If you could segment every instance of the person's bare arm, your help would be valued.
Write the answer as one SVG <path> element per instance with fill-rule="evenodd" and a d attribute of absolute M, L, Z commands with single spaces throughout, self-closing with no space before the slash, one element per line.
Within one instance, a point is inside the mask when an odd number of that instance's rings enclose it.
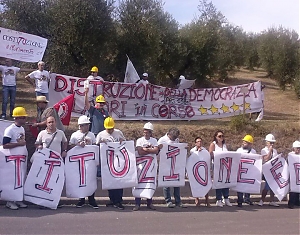
<path fill-rule="evenodd" d="M 88 98 L 88 96 L 89 88 L 86 88 L 85 91 L 85 100 L 84 100 L 85 102 L 85 106 L 88 111 L 90 108 L 90 104 Z"/>
<path fill-rule="evenodd" d="M 214 159 L 214 155 L 213 151 L 215 151 L 215 144 L 213 143 L 211 143 L 209 147 L 209 152 L 212 159 Z"/>
<path fill-rule="evenodd" d="M 27 74 L 25 77 L 25 78 L 33 87 L 34 85 L 34 84 L 31 79 Z"/>
<path fill-rule="evenodd" d="M 3 149 L 10 149 L 21 146 L 25 146 L 26 145 L 26 141 L 24 140 L 22 141 L 20 141 L 16 143 L 7 143 L 3 145 Z"/>

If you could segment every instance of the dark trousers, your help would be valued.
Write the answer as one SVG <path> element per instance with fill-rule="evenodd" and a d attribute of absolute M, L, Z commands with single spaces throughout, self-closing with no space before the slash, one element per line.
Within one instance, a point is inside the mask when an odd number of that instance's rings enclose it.
<path fill-rule="evenodd" d="M 139 206 L 141 205 L 141 198 L 135 198 L 135 204 Z M 147 206 L 151 205 L 152 203 L 152 197 L 151 199 L 147 199 Z"/>
<path fill-rule="evenodd" d="M 289 195 L 289 199 L 288 204 L 289 206 L 293 206 L 297 205 L 295 206 L 300 206 L 300 193 L 290 192 Z"/>
<path fill-rule="evenodd" d="M 249 193 L 245 193 L 237 192 L 238 200 L 237 202 L 240 203 L 242 203 L 246 201 L 250 201 L 250 194 Z"/>
<path fill-rule="evenodd" d="M 89 203 L 95 201 L 95 197 L 94 199 L 95 193 L 94 193 L 90 196 L 88 196 L 88 199 Z M 84 202 L 85 200 L 85 198 L 79 198 L 81 199 L 79 200 Z"/>
<path fill-rule="evenodd" d="M 122 203 L 123 189 L 111 189 L 113 190 L 108 190 L 109 197 L 111 202 L 114 204 Z"/>

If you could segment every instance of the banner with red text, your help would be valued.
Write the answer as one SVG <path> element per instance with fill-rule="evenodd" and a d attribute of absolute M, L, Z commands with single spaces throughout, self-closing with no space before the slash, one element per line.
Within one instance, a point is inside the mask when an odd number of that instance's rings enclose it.
<path fill-rule="evenodd" d="M 285 159 L 280 154 L 275 157 L 267 162 L 262 166 L 264 176 L 270 187 L 280 202 L 283 198 L 284 198 L 289 191 L 289 172 L 288 165 Z"/>
<path fill-rule="evenodd" d="M 132 189 L 132 194 L 134 197 L 151 199 L 156 190 L 157 170 L 157 155 L 155 154 L 148 154 L 143 156 L 139 156 L 136 152 L 137 175 L 138 179 L 138 185 Z"/>
<path fill-rule="evenodd" d="M 211 170 L 211 157 L 208 151 L 204 149 L 199 152 L 199 151 L 196 153 L 192 153 L 190 157 L 187 159 L 186 168 L 190 184 L 192 195 L 194 197 L 203 197 L 208 193 L 212 186 L 211 173 L 210 168 Z"/>
<path fill-rule="evenodd" d="M 231 187 L 231 189 L 238 192 L 249 193 L 255 193 L 259 194 L 261 190 L 262 168 L 262 159 L 261 155 L 248 153 L 241 153 L 241 158 L 238 170 L 237 179 L 237 184 L 235 187 Z"/>
<path fill-rule="evenodd" d="M 291 153 L 288 154 L 288 161 L 290 177 L 290 191 L 300 193 L 300 155 L 296 155 L 296 154 L 291 152 Z"/>
<path fill-rule="evenodd" d="M 99 163 L 99 146 L 88 145 L 84 147 L 76 146 L 68 151 L 67 156 L 65 159 L 65 166 L 66 188 L 66 196 L 70 198 L 83 198 L 92 195 L 96 191 L 97 187 L 97 166 Z"/>
<path fill-rule="evenodd" d="M 197 120 L 227 117 L 242 114 L 245 106 L 245 113 L 258 112 L 262 109 L 262 100 L 261 83 L 257 82 L 235 86 L 218 88 L 186 89 L 179 89 L 162 87 L 152 84 L 145 85 L 137 83 L 115 83 L 105 82 L 100 84 L 98 80 L 90 80 L 90 96 L 95 98 L 102 91 L 106 101 L 106 107 L 113 118 L 123 120 Z M 50 107 L 70 94 L 75 94 L 75 104 L 73 108 L 72 116 L 78 116 L 85 113 L 84 106 L 84 82 L 87 78 L 80 78 L 57 74 L 52 74 L 49 91 L 50 95 Z M 243 105 L 243 100 L 245 89 L 245 105 Z"/>
<path fill-rule="evenodd" d="M 42 60 L 45 50 L 47 46 L 47 39 L 38 36 L 17 31 L 0 27 L 0 57 L 3 57 L 21 61 L 28 62 L 37 62 Z"/>
<path fill-rule="evenodd" d="M 185 172 L 186 160 L 187 154 L 186 143 L 176 143 L 172 144 L 163 144 L 163 148 L 160 150 L 159 157 L 159 164 L 158 183 L 158 187 L 181 187 L 185 185 Z"/>
<path fill-rule="evenodd" d="M 25 181 L 27 166 L 27 154 L 28 156 L 27 150 L 25 146 L 8 149 L 3 149 L 3 146 L 0 146 L 0 199 L 7 201 L 23 201 L 24 180 Z"/>
<path fill-rule="evenodd" d="M 214 168 L 213 185 L 212 189 L 217 189 L 228 188 L 237 186 L 237 178 L 238 172 L 241 156 L 241 154 L 236 152 L 226 151 L 228 152 L 214 152 Z"/>
<path fill-rule="evenodd" d="M 101 143 L 100 146 L 101 171 L 102 179 L 102 189 L 115 189 L 130 188 L 135 187 L 138 183 L 137 176 L 136 161 L 134 143 L 133 141 L 123 141 L 122 143 L 118 142 L 113 142 Z"/>
<path fill-rule="evenodd" d="M 34 153 L 33 162 L 27 177 L 24 187 L 24 198 L 25 200 L 38 205 L 53 209 L 56 209 L 60 199 L 64 184 L 65 179 L 64 172 L 64 163 L 62 158 L 59 153 L 46 148 L 45 148 Z"/>

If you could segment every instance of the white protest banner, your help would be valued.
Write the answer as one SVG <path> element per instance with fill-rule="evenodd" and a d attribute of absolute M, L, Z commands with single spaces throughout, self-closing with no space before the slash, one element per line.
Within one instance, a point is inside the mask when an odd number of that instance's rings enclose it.
<path fill-rule="evenodd" d="M 65 159 L 65 165 L 66 187 L 66 196 L 70 198 L 83 198 L 92 195 L 96 191 L 97 187 L 97 166 L 99 163 L 99 146 L 88 145 L 83 148 L 79 146 L 76 146 L 68 151 L 67 156 Z"/>
<path fill-rule="evenodd" d="M 199 152 L 195 153 L 192 153 L 190 157 L 187 159 L 186 168 L 190 184 L 192 195 L 194 197 L 203 197 L 208 193 L 212 186 L 211 174 L 210 170 L 211 164 L 211 157 L 208 151 L 204 149 Z"/>
<path fill-rule="evenodd" d="M 235 187 L 231 187 L 231 189 L 238 192 L 249 193 L 260 193 L 261 188 L 262 170 L 262 159 L 261 155 L 248 153 L 241 153 L 241 158 L 238 170 L 237 179 L 237 184 Z"/>
<path fill-rule="evenodd" d="M 13 121 L 9 121 L 1 119 L 0 120 L 0 145 L 2 145 L 4 130 L 9 126 L 14 123 Z"/>
<path fill-rule="evenodd" d="M 296 155 L 295 153 L 289 153 L 288 156 L 288 161 L 290 177 L 290 191 L 300 193 L 300 155 Z"/>
<path fill-rule="evenodd" d="M 26 174 L 27 168 L 27 154 L 28 156 L 27 150 L 25 146 L 8 149 L 3 149 L 3 146 L 0 146 L 0 199 L 7 201 L 22 201 L 23 199 L 24 182 Z"/>
<path fill-rule="evenodd" d="M 24 187 L 24 198 L 25 200 L 35 204 L 53 209 L 56 209 L 60 199 L 63 188 L 65 178 L 64 175 L 64 163 L 59 153 L 46 148 L 35 152 L 35 156 L 30 170 L 27 177 Z"/>
<path fill-rule="evenodd" d="M 185 185 L 185 171 L 187 151 L 186 146 L 188 145 L 185 143 L 175 143 L 173 144 L 163 144 L 163 148 L 160 150 L 159 157 L 159 166 L 158 183 L 158 187 L 181 187 Z"/>
<path fill-rule="evenodd" d="M 101 171 L 102 177 L 102 189 L 114 189 L 131 188 L 137 185 L 138 181 L 137 180 L 136 159 L 135 154 L 134 141 L 123 141 L 122 143 L 118 142 L 113 142 L 101 143 L 100 146 Z"/>
<path fill-rule="evenodd" d="M 289 174 L 288 165 L 285 159 L 280 154 L 263 164 L 263 172 L 264 176 L 270 187 L 280 202 L 283 198 L 284 198 L 289 191 Z"/>
<path fill-rule="evenodd" d="M 178 89 L 187 89 L 192 87 L 195 82 L 195 80 L 193 80 L 181 79 L 180 81 L 180 85 L 179 83 Z"/>
<path fill-rule="evenodd" d="M 155 154 L 150 154 L 142 156 L 139 156 L 137 153 L 136 159 L 137 169 L 138 185 L 132 189 L 132 194 L 134 197 L 151 199 L 156 189 L 157 169 L 157 155 Z"/>
<path fill-rule="evenodd" d="M 243 110 L 243 98 L 244 94 L 241 91 L 244 87 L 248 88 L 245 96 L 245 113 L 258 112 L 262 109 L 261 94 L 261 83 L 257 82 L 235 86 L 218 88 L 184 89 L 167 88 L 151 84 L 144 85 L 139 83 L 118 83 L 105 82 L 100 84 L 98 80 L 90 80 L 90 94 L 93 99 L 102 91 L 106 101 L 106 105 L 109 112 L 112 117 L 117 120 L 139 120 L 143 119 L 150 120 L 198 120 L 227 117 L 242 114 Z M 73 108 L 72 116 L 78 116 L 85 113 L 84 106 L 84 82 L 87 78 L 80 78 L 57 74 L 51 78 L 49 93 L 50 98 L 49 107 L 53 105 L 69 95 L 75 93 L 75 104 Z"/>
<path fill-rule="evenodd" d="M 226 152 L 214 152 L 214 170 L 213 185 L 212 189 L 218 189 L 234 187 L 237 185 L 237 177 L 239 166 L 241 155 L 240 153 L 228 151 Z"/>
<path fill-rule="evenodd" d="M 38 36 L 25 33 L 13 30 L 0 27 L 0 57 L 3 57 L 21 61 L 28 62 L 37 62 L 42 60 L 45 50 L 47 46 L 47 39 Z"/>

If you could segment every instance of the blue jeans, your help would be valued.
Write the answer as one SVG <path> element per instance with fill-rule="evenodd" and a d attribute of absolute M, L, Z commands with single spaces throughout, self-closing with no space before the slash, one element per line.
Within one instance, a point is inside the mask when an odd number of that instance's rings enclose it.
<path fill-rule="evenodd" d="M 49 93 L 43 93 L 36 91 L 36 96 L 44 96 L 47 98 L 45 99 L 49 101 Z"/>
<path fill-rule="evenodd" d="M 223 195 L 224 199 L 228 199 L 229 195 L 229 188 L 224 188 L 222 189 L 216 189 L 216 199 L 218 200 L 222 200 L 222 197 Z"/>
<path fill-rule="evenodd" d="M 135 198 L 135 204 L 139 206 L 141 205 L 141 198 Z M 147 199 L 147 206 L 150 206 L 152 203 L 152 197 L 151 199 Z"/>
<path fill-rule="evenodd" d="M 111 202 L 115 205 L 119 203 L 122 203 L 123 189 L 111 189 L 113 190 L 108 190 L 109 198 L 110 198 L 110 202 Z"/>
<path fill-rule="evenodd" d="M 163 189 L 163 193 L 166 203 L 167 203 L 171 202 L 171 198 L 170 187 L 164 187 Z M 178 205 L 181 203 L 180 192 L 180 187 L 174 187 L 174 192 L 175 204 Z"/>
<path fill-rule="evenodd" d="M 2 115 L 5 115 L 6 117 L 6 111 L 8 102 L 8 98 L 10 98 L 10 115 L 12 115 L 14 107 L 15 107 L 16 90 L 16 86 L 3 86 L 2 95 L 3 93 L 2 110 Z"/>
<path fill-rule="evenodd" d="M 250 202 L 250 194 L 249 193 L 245 193 L 237 192 L 238 200 L 237 201 L 238 203 L 242 203 L 247 201 Z"/>

